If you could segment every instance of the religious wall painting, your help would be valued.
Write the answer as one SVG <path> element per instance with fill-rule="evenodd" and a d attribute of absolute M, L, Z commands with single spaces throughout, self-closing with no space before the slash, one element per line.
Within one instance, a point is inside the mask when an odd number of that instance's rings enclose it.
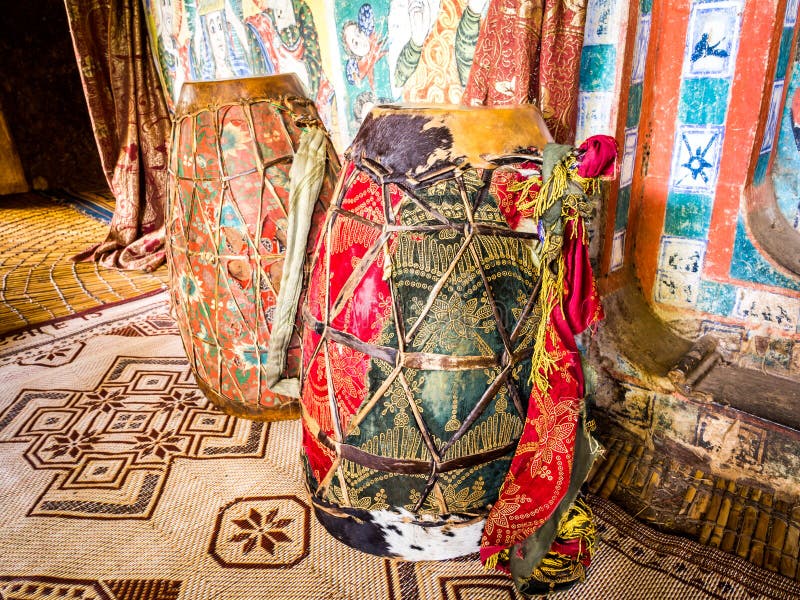
<path fill-rule="evenodd" d="M 747 331 L 743 326 L 734 324 L 724 323 L 710 319 L 705 319 L 700 322 L 699 336 L 712 335 L 717 341 L 717 347 L 724 357 L 729 357 L 739 353 L 742 347 L 742 343 L 745 338 Z"/>
<path fill-rule="evenodd" d="M 336 27 L 342 87 L 339 96 L 344 99 L 343 116 L 350 137 L 355 134 L 361 121 L 375 104 L 390 102 L 415 102 L 445 104 L 459 104 L 468 77 L 479 32 L 481 17 L 489 0 L 373 0 L 361 3 L 337 0 L 334 13 Z"/>
<path fill-rule="evenodd" d="M 197 0 L 197 16 L 192 41 L 194 52 L 190 55 L 194 60 L 192 66 L 192 79 L 217 80 L 250 76 L 254 74 L 248 51 L 246 34 L 240 11 L 235 11 L 232 0 Z"/>
<path fill-rule="evenodd" d="M 620 187 L 626 187 L 632 183 L 638 136 L 638 128 L 628 128 L 625 132 L 622 163 L 620 171 Z"/>
<path fill-rule="evenodd" d="M 686 51 L 688 60 L 684 60 L 684 77 L 732 77 L 735 64 L 735 58 L 738 47 L 739 29 L 742 7 L 740 2 L 724 2 L 712 2 L 696 3 L 691 12 Z"/>
<path fill-rule="evenodd" d="M 190 56 L 191 49 L 188 40 L 188 21 L 184 0 L 145 0 L 146 18 L 151 45 L 170 111 L 174 110 L 174 104 L 177 99 L 181 85 L 191 75 Z"/>
<path fill-rule="evenodd" d="M 334 88 L 323 69 L 317 26 L 306 0 L 145 0 L 150 34 L 170 109 L 174 109 L 183 81 L 215 80 L 291 72 L 297 74 L 328 128 L 332 130 L 335 99 Z"/>
<path fill-rule="evenodd" d="M 612 120 L 612 109 L 614 105 L 614 94 L 610 91 L 580 91 L 578 95 L 578 110 L 576 132 L 576 140 L 581 141 L 595 134 L 602 133 L 609 134 L 613 133 L 611 126 Z"/>
<path fill-rule="evenodd" d="M 620 33 L 621 10 L 624 4 L 622 0 L 589 0 L 586 6 L 586 16 L 584 40 L 584 45 L 615 44 L 618 40 Z"/>
<path fill-rule="evenodd" d="M 615 231 L 612 242 L 612 246 L 610 270 L 613 271 L 620 269 L 623 265 L 625 244 L 626 230 Z"/>
<path fill-rule="evenodd" d="M 703 241 L 672 236 L 662 236 L 655 293 L 656 300 L 663 303 L 684 306 L 696 306 L 707 244 Z"/>
<path fill-rule="evenodd" d="M 384 2 L 363 3 L 337 2 L 336 9 L 336 28 L 341 60 L 340 65 L 344 81 L 344 97 L 346 115 L 344 119 L 351 134 L 355 134 L 355 128 L 374 105 L 383 102 L 391 102 L 393 98 L 389 89 L 389 67 L 386 59 L 388 42 L 387 34 L 386 17 L 388 5 Z"/>
<path fill-rule="evenodd" d="M 764 136 L 760 152 L 768 152 L 772 150 L 773 144 L 781 110 L 781 101 L 783 97 L 784 85 L 784 79 L 774 81 L 770 102 L 769 110 L 764 132 Z"/>
<path fill-rule="evenodd" d="M 716 186 L 724 134 L 724 126 L 704 126 L 700 127 L 680 125 L 677 130 L 672 170 L 671 188 L 676 191 L 681 191 L 713 194 Z"/>
<path fill-rule="evenodd" d="M 693 441 L 694 445 L 713 453 L 730 452 L 730 462 L 739 467 L 750 467 L 757 471 L 761 470 L 768 433 L 766 429 L 754 423 L 739 421 L 728 417 L 715 411 L 700 409 L 696 423 L 696 436 Z"/>
<path fill-rule="evenodd" d="M 753 323 L 765 327 L 777 329 L 792 333 L 798 332 L 798 324 L 800 320 L 800 299 L 749 288 L 739 288 L 737 292 L 735 304 L 731 316 L 740 320 Z"/>
<path fill-rule="evenodd" d="M 651 22 L 651 14 L 641 15 L 637 25 L 631 81 L 633 83 L 641 83 L 644 79 L 645 67 L 649 42 Z"/>
<path fill-rule="evenodd" d="M 317 106 L 318 112 L 328 128 L 332 128 L 334 109 L 334 88 L 324 71 L 318 31 L 311 9 L 305 0 L 243 0 L 243 15 L 247 29 L 252 62 L 259 73 L 267 74 L 292 72 L 296 74 Z"/>
<path fill-rule="evenodd" d="M 785 16 L 784 27 L 791 27 L 796 24 L 800 2 L 799 0 L 788 0 L 787 3 Z"/>
<path fill-rule="evenodd" d="M 795 61 L 792 70 L 792 74 L 787 86 L 786 97 L 781 113 L 779 126 L 775 138 L 777 153 L 772 168 L 772 178 L 778 207 L 794 230 L 800 231 L 800 69 Z M 765 132 L 765 146 L 768 132 Z M 773 102 L 777 96 L 773 93 Z"/>

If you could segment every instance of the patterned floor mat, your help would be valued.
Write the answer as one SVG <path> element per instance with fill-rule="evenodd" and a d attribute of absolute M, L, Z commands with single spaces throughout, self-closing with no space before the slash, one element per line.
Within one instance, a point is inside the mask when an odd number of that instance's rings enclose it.
<path fill-rule="evenodd" d="M 123 301 L 162 289 L 167 279 L 165 266 L 151 274 L 135 271 L 121 271 L 104 268 L 90 262 L 74 263 L 71 259 L 75 254 L 104 239 L 109 227 L 96 217 L 74 209 L 76 204 L 33 193 L 2 197 L 0 201 L 0 335 L 78 313 L 107 304 Z M 102 212 L 102 202 L 93 204 L 95 212 Z"/>
<path fill-rule="evenodd" d="M 505 575 L 484 570 L 475 556 L 453 561 L 408 563 L 369 556 L 338 543 L 316 522 L 304 488 L 300 465 L 300 427 L 298 421 L 265 424 L 229 417 L 212 407 L 196 387 L 170 314 L 165 293 L 102 309 L 0 341 L 0 535 L 0 598 L 39 600 L 64 597 L 97 600 L 506 600 L 519 598 Z M 715 598 L 800 598 L 800 585 L 730 554 L 652 530 L 598 495 L 591 496 L 602 539 L 586 582 L 552 598 L 610 599 Z"/>

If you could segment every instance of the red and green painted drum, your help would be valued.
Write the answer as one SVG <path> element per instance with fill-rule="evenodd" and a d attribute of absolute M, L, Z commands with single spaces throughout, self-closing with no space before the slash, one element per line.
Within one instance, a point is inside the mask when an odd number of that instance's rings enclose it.
<path fill-rule="evenodd" d="M 283 273 L 290 208 L 290 179 L 292 166 L 304 131 L 321 126 L 313 103 L 305 98 L 302 86 L 294 75 L 184 84 L 176 110 L 171 144 L 167 241 L 172 306 L 196 382 L 211 401 L 230 414 L 263 420 L 298 417 L 298 399 L 271 391 L 265 377 L 268 349 Z M 328 155 L 320 193 L 314 205 L 308 239 L 313 240 L 325 214 L 338 170 L 338 160 L 326 135 L 322 151 Z M 289 343 L 283 377 L 297 377 L 300 369 L 300 336 L 295 334 Z"/>
<path fill-rule="evenodd" d="M 304 322 L 302 399 L 304 460 L 316 516 L 334 536 L 352 546 L 371 553 L 414 560 L 451 558 L 477 551 L 486 516 L 499 491 L 523 429 L 530 391 L 531 359 L 542 311 L 538 298 L 537 228 L 521 222 L 515 208 L 540 171 L 541 150 L 551 139 L 536 108 L 531 105 L 505 108 L 427 107 L 376 107 L 367 117 L 347 153 L 337 190 L 315 248 L 303 316 Z"/>

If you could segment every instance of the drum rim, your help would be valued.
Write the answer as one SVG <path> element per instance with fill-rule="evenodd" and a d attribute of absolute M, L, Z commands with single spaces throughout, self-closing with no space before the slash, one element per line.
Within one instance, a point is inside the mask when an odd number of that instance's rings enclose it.
<path fill-rule="evenodd" d="M 270 99 L 281 99 L 285 97 L 293 97 L 311 102 L 302 83 L 295 73 L 283 73 L 281 74 L 206 81 L 198 80 L 185 82 L 182 86 L 175 108 L 174 119 L 178 119 L 203 110 L 210 110 L 217 106 L 241 103 L 253 103 Z"/>

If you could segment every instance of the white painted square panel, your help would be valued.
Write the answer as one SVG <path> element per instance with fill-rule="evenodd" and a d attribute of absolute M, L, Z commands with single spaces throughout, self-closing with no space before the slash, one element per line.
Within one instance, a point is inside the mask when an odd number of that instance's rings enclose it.
<path fill-rule="evenodd" d="M 651 23 L 651 15 L 644 15 L 640 17 L 637 28 L 634 51 L 633 66 L 631 78 L 631 83 L 638 83 L 644 80 L 645 69 L 649 42 Z"/>
<path fill-rule="evenodd" d="M 624 261 L 624 252 L 625 246 L 626 230 L 615 231 L 613 238 L 612 246 L 610 270 L 613 271 L 620 269 L 623 265 Z"/>
<path fill-rule="evenodd" d="M 760 153 L 769 152 L 772 150 L 776 131 L 781 111 L 781 101 L 783 96 L 784 86 L 784 80 L 781 79 L 774 82 L 770 102 L 769 112 L 764 131 L 764 137 Z"/>
<path fill-rule="evenodd" d="M 738 288 L 732 316 L 739 319 L 759 324 L 764 327 L 776 328 L 790 332 L 797 331 L 800 314 L 800 299 L 792 298 L 755 289 Z"/>
<path fill-rule="evenodd" d="M 678 191 L 713 194 L 715 190 L 719 168 L 724 132 L 724 126 L 705 126 L 701 127 L 680 125 L 677 130 L 673 155 L 673 160 L 671 178 L 671 189 Z"/>
<path fill-rule="evenodd" d="M 630 128 L 625 131 L 624 145 L 623 150 L 623 155 L 620 172 L 620 189 L 632 183 L 638 136 L 638 130 L 635 128 Z"/>
<path fill-rule="evenodd" d="M 662 236 L 654 293 L 656 301 L 677 306 L 692 306 L 696 305 L 700 284 L 706 247 L 705 241 L 671 236 Z"/>
<path fill-rule="evenodd" d="M 620 13 L 623 6 L 622 0 L 588 0 L 586 7 L 586 18 L 584 32 L 584 45 L 616 44 L 619 38 L 620 22 Z"/>
<path fill-rule="evenodd" d="M 575 139 L 578 144 L 590 136 L 599 134 L 614 135 L 612 124 L 613 93 L 609 92 L 588 92 L 580 91 L 578 97 L 578 119 Z"/>
<path fill-rule="evenodd" d="M 697 3 L 692 7 L 687 37 L 684 65 L 684 77 L 729 77 L 733 75 L 738 47 L 739 30 L 743 8 L 742 2 L 723 1 Z"/>

